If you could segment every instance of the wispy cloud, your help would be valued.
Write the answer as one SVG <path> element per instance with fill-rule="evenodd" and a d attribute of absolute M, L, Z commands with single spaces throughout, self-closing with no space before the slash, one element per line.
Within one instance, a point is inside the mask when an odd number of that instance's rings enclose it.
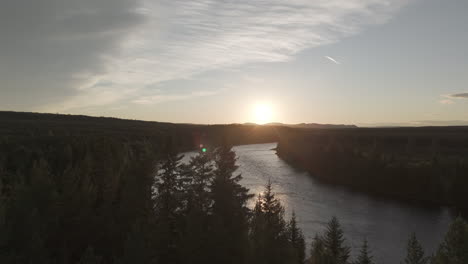
<path fill-rule="evenodd" d="M 438 101 L 440 102 L 438 103 L 445 104 L 455 104 L 455 100 L 466 99 L 468 99 L 468 92 L 464 92 L 462 93 L 458 93 L 441 95 L 442 99 Z"/>
<path fill-rule="evenodd" d="M 455 93 L 457 94 L 453 94 L 447 95 L 452 98 L 464 99 L 468 99 L 468 93 Z"/>
<path fill-rule="evenodd" d="M 191 77 L 207 71 L 231 68 L 253 63 L 283 62 L 291 59 L 300 52 L 306 49 L 337 42 L 343 38 L 360 32 L 368 26 L 386 22 L 400 8 L 411 0 L 289 0 L 165 0 L 155 1 L 143 0 L 143 4 L 136 11 L 145 17 L 145 23 L 136 28 L 121 42 L 119 55 L 99 56 L 105 63 L 105 69 L 92 78 L 96 82 L 113 82 L 117 93 L 120 87 L 132 87 L 135 92 L 133 98 L 127 99 L 131 102 L 139 101 L 139 96 L 147 86 L 165 81 Z M 102 92 L 102 88 L 90 84 L 88 88 L 80 89 L 79 94 L 91 97 Z M 335 59 L 327 56 L 330 61 L 339 64 Z M 83 99 L 83 106 L 88 102 Z"/>
<path fill-rule="evenodd" d="M 87 100 L 82 101 L 83 105 L 95 100 L 97 94 L 103 91 L 96 89 L 87 89 L 100 79 L 102 74 L 108 72 L 109 62 L 104 58 L 118 56 L 122 41 L 126 41 L 127 36 L 148 22 L 146 15 L 139 11 L 139 0 L 91 0 L 69 1 L 42 0 L 40 1 L 3 1 L 0 10 L 0 79 L 2 83 L 0 89 L 0 105 L 5 109 L 24 109 L 31 110 L 37 107 L 62 101 L 65 97 L 74 102 L 79 97 L 87 96 Z M 59 109 L 62 104 L 56 104 Z M 115 88 L 114 93 L 119 90 Z"/>
<path fill-rule="evenodd" d="M 419 121 L 416 121 L 417 126 L 467 126 L 468 124 L 468 120 L 423 120 Z"/>
<path fill-rule="evenodd" d="M 122 58 L 112 61 L 115 71 L 111 71 L 107 77 L 129 82 L 128 72 L 133 72 L 131 79 L 150 83 L 188 77 L 202 72 L 258 62 L 279 62 L 289 60 L 302 50 L 336 42 L 345 37 L 360 32 L 365 26 L 386 22 L 395 11 L 407 2 L 406 0 L 325 0 L 321 1 L 299 0 L 284 1 L 280 0 L 242 0 L 238 1 L 224 0 L 162 0 L 156 4 L 147 2 L 145 7 L 152 20 L 139 30 L 125 43 Z"/>
<path fill-rule="evenodd" d="M 338 65 L 342 64 L 335 59 L 329 56 L 325 56 L 325 58 Z"/>
<path fill-rule="evenodd" d="M 411 127 L 432 126 L 468 126 L 468 120 L 421 120 L 417 121 L 401 122 L 377 123 L 358 123 L 357 125 L 361 127 Z"/>
<path fill-rule="evenodd" d="M 441 99 L 439 102 L 442 104 L 447 104 L 445 105 L 451 104 L 453 104 L 456 103 L 452 100 L 448 99 Z"/>
<path fill-rule="evenodd" d="M 224 91 L 224 89 L 218 89 L 220 90 L 206 91 L 197 91 L 188 93 L 170 94 L 161 94 L 146 96 L 142 96 L 131 101 L 134 102 L 132 103 L 144 105 L 149 104 L 156 104 L 171 101 L 176 101 L 193 99 L 201 97 L 212 96 L 220 93 Z"/>

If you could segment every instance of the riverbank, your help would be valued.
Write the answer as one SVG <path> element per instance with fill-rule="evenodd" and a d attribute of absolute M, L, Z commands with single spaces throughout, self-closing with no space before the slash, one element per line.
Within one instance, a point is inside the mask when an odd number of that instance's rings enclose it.
<path fill-rule="evenodd" d="M 249 188 L 251 193 L 256 195 L 262 192 L 266 182 L 271 181 L 277 196 L 285 207 L 285 212 L 287 216 L 294 210 L 298 218 L 299 225 L 303 231 L 309 246 L 316 233 L 322 233 L 327 222 L 334 216 L 339 218 L 353 252 L 359 252 L 364 236 L 368 240 L 377 263 L 385 264 L 398 263 L 404 258 L 406 243 L 410 232 L 416 232 L 426 252 L 434 252 L 442 239 L 453 216 L 453 212 L 449 208 L 415 203 L 403 202 L 371 195 L 332 184 L 325 184 L 310 175 L 306 171 L 296 169 L 277 156 L 274 150 L 277 144 L 240 145 L 233 148 L 238 158 L 238 171 L 243 177 L 241 184 Z"/>
<path fill-rule="evenodd" d="M 345 186 L 371 194 L 384 196 L 402 200 L 453 206 L 465 210 L 468 200 L 464 192 L 468 189 L 467 128 L 449 128 L 410 128 L 388 129 L 358 129 L 336 130 L 285 130 L 281 135 L 277 148 L 277 155 L 290 164 L 307 171 L 317 179 L 323 182 Z"/>

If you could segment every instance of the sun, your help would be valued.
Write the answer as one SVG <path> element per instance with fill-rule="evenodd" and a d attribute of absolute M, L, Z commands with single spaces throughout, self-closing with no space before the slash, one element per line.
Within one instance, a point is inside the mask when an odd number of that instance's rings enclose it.
<path fill-rule="evenodd" d="M 253 111 L 253 121 L 258 124 L 265 124 L 271 122 L 272 122 L 273 114 L 273 109 L 271 104 L 267 103 L 258 103 L 254 106 Z"/>

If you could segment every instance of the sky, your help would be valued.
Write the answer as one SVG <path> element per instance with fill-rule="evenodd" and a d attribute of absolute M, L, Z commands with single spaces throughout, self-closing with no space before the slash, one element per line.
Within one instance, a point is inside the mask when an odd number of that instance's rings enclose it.
<path fill-rule="evenodd" d="M 468 0 L 158 0 L 11 0 L 0 3 L 0 110 L 5 110 L 79 114 L 182 123 L 242 123 L 246 122 L 323 123 L 356 124 L 362 126 L 401 125 L 468 125 Z"/>

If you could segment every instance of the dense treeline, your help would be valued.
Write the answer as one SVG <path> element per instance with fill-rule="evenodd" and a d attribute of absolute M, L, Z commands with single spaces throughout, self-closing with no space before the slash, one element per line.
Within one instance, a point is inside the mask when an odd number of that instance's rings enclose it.
<path fill-rule="evenodd" d="M 137 232 L 138 225 L 146 220 L 149 214 L 153 214 L 151 199 L 152 174 L 155 155 L 147 142 L 137 142 L 116 138 L 71 138 L 65 142 L 50 140 L 38 141 L 28 147 L 24 145 L 0 144 L 2 151 L 0 158 L 0 247 L 1 263 L 75 263 L 83 256 L 97 253 L 108 258 L 119 255 L 126 248 L 124 243 L 133 232 Z"/>
<path fill-rule="evenodd" d="M 306 257 L 304 238 L 293 212 L 291 219 L 286 219 L 284 209 L 272 190 L 271 184 L 267 184 L 264 192 L 255 198 L 240 184 L 241 176 L 236 174 L 236 157 L 229 144 L 267 141 L 273 137 L 272 130 L 260 130 L 253 126 L 199 126 L 71 116 L 12 113 L 2 112 L 0 116 L 0 234 L 0 263 L 190 263 L 314 263 L 318 264 L 351 263 L 350 252 L 337 218 L 332 219 L 325 233 L 316 236 Z M 427 258 L 414 235 L 408 243 L 408 256 L 404 263 L 426 264 L 467 263 L 468 227 L 462 219 L 456 219 L 435 255 Z M 227 144 L 217 148 L 209 147 L 207 152 L 202 151 L 186 164 L 182 164 L 177 153 L 203 144 L 213 146 L 222 142 Z M 362 249 L 355 261 L 359 263 L 372 263 L 371 253 L 365 240 Z M 247 208 L 248 199 L 256 199 L 255 208 Z"/>
<path fill-rule="evenodd" d="M 4 142 L 25 141 L 37 142 L 46 139 L 53 139 L 59 141 L 67 141 L 69 137 L 83 137 L 83 141 L 90 137 L 116 137 L 123 138 L 133 141 L 139 141 L 144 140 L 149 141 L 160 149 L 166 140 L 171 137 L 173 147 L 181 152 L 196 149 L 201 143 L 208 146 L 223 144 L 234 145 L 275 142 L 278 136 L 277 127 L 264 127 L 256 125 L 242 125 L 238 124 L 226 125 L 207 125 L 179 124 L 122 119 L 103 117 L 96 117 L 72 115 L 12 112 L 0 111 L 0 140 Z"/>
<path fill-rule="evenodd" d="M 38 160 L 19 169 L 15 177 L 4 177 L 10 167 L 3 164 L 2 173 L 0 224 L 0 263 L 263 263 L 267 264 L 298 263 L 325 264 L 374 263 L 366 240 L 356 259 L 352 263 L 349 250 L 337 217 L 330 221 L 324 234 L 316 236 L 311 245 L 310 257 L 306 259 L 304 237 L 293 212 L 290 220 L 285 220 L 283 207 L 275 195 L 269 182 L 257 198 L 253 209 L 247 208 L 247 200 L 254 198 L 240 183 L 241 175 L 236 174 L 236 156 L 229 146 L 220 147 L 208 152 L 201 152 L 184 165 L 169 143 L 164 148 L 165 154 L 156 165 L 149 147 L 145 151 L 139 146 L 110 140 L 87 144 L 77 143 L 73 147 L 67 146 L 60 156 L 63 160 L 43 159 L 55 156 L 45 152 L 37 156 Z M 427 257 L 413 233 L 408 243 L 405 264 L 425 264 L 468 263 L 468 224 L 458 218 L 452 225 L 435 256 Z M 58 164 L 68 164 L 60 170 Z"/>
<path fill-rule="evenodd" d="M 133 262 L 136 256 L 143 258 L 152 258 L 130 250 L 143 250 L 157 235 L 148 235 L 149 224 L 155 220 L 154 182 L 155 164 L 169 153 L 193 149 L 202 144 L 209 146 L 220 142 L 235 143 L 255 143 L 272 141 L 271 131 L 260 127 L 236 125 L 224 126 L 180 125 L 164 123 L 64 115 L 6 112 L 0 112 L 0 250 L 3 261 L 17 263 L 74 263 L 83 258 L 99 255 L 102 263 L 114 263 L 117 257 L 122 261 Z"/>
<path fill-rule="evenodd" d="M 468 206 L 468 197 L 465 192 L 468 188 L 468 127 L 428 127 L 426 128 L 365 128 L 341 130 L 312 130 L 284 129 L 279 138 L 277 153 L 283 159 L 310 172 L 314 177 L 330 183 L 347 185 L 368 192 L 381 194 L 404 199 L 426 201 L 438 204 L 454 205 L 463 209 Z"/>
<path fill-rule="evenodd" d="M 255 210 L 250 210 L 246 205 L 251 196 L 246 188 L 240 185 L 241 176 L 234 173 L 237 168 L 235 154 L 229 147 L 221 147 L 210 153 L 201 153 L 187 164 L 181 164 L 170 142 L 163 147 L 165 155 L 154 153 L 151 145 L 114 138 L 97 138 L 89 141 L 47 142 L 36 143 L 36 149 L 27 149 L 22 146 L 16 147 L 5 144 L 1 148 L 9 147 L 7 156 L 2 156 L 0 167 L 1 179 L 0 192 L 0 263 L 251 263 L 264 257 L 268 251 L 279 252 L 273 262 L 265 259 L 264 263 L 301 263 L 304 257 L 304 240 L 294 217 L 289 223 L 284 220 L 284 210 L 269 188 L 266 195 L 259 196 Z"/>

